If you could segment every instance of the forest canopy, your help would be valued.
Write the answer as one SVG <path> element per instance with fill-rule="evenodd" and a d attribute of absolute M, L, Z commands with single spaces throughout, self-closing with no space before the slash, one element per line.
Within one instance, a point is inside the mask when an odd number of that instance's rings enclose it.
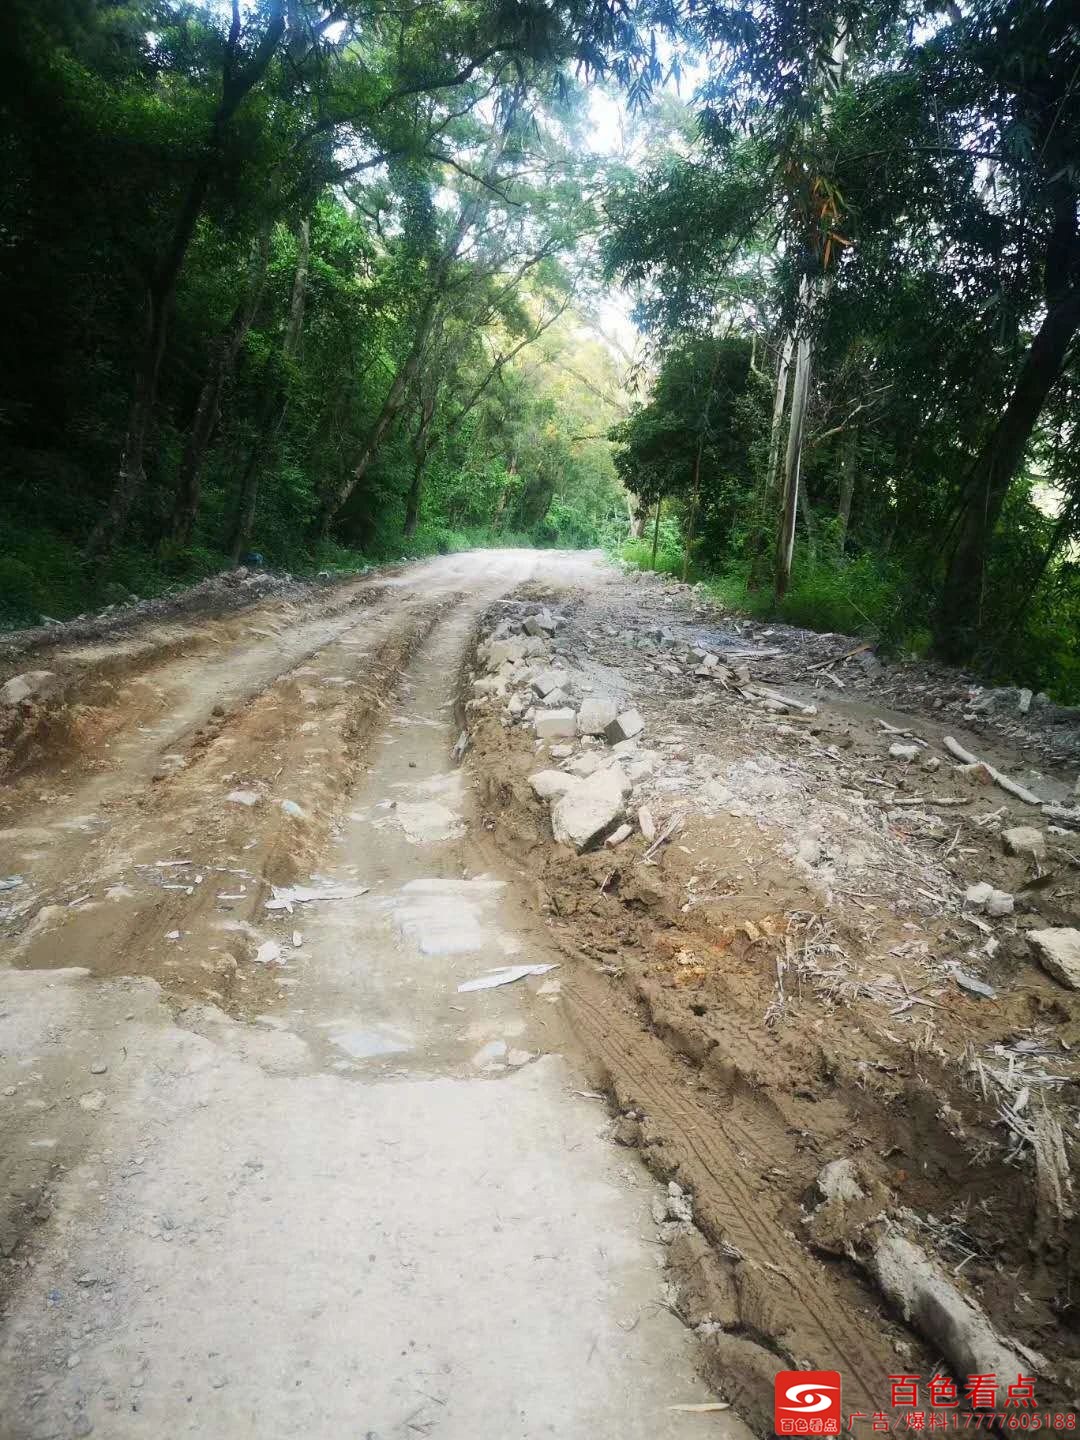
<path fill-rule="evenodd" d="M 854 3 L 466 0 L 455 6 L 290 0 L 11 0 L 2 27 L 0 273 L 6 325 L 0 345 L 0 624 L 27 624 L 185 581 L 252 557 L 299 571 L 481 544 L 603 545 L 713 585 L 735 604 L 821 627 L 867 632 L 904 653 L 926 651 L 1080 699 L 1080 449 L 1077 445 L 1080 311 L 1080 23 L 1065 0 L 886 0 Z"/>

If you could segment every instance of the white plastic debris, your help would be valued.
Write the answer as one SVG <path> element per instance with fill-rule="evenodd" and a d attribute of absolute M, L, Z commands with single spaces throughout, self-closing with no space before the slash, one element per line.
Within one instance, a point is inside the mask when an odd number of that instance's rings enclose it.
<path fill-rule="evenodd" d="M 298 803 L 290 799 L 286 799 L 281 802 L 281 810 L 290 817 L 302 820 L 307 818 L 303 809 Z"/>
<path fill-rule="evenodd" d="M 291 913 L 295 904 L 326 900 L 344 900 L 356 898 L 368 892 L 370 887 L 359 886 L 328 885 L 321 887 L 272 887 L 272 897 L 265 902 L 266 909 L 273 911 L 284 911 Z"/>
<path fill-rule="evenodd" d="M 462 983 L 457 988 L 459 993 L 483 990 L 515 982 L 529 975 L 543 975 L 558 966 L 552 963 L 528 964 L 499 968 L 484 975 Z"/>

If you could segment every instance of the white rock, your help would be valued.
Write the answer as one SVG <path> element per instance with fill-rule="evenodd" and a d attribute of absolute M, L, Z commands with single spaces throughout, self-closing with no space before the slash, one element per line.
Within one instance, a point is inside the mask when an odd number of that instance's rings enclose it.
<path fill-rule="evenodd" d="M 648 841 L 655 839 L 656 833 L 655 821 L 649 806 L 642 806 L 638 811 L 638 824 L 644 838 Z"/>
<path fill-rule="evenodd" d="M 26 700 L 45 697 L 55 687 L 57 679 L 55 673 L 45 670 L 36 670 L 17 675 L 8 680 L 0 689 L 0 703 L 14 705 Z"/>
<path fill-rule="evenodd" d="M 1055 927 L 1029 932 L 1028 940 L 1042 968 L 1055 979 L 1068 988 L 1080 991 L 1080 930 L 1068 927 Z"/>
<path fill-rule="evenodd" d="M 572 737 L 576 734 L 576 714 L 572 708 L 567 707 L 562 709 L 540 710 L 536 712 L 533 722 L 535 735 L 541 739 Z"/>
<path fill-rule="evenodd" d="M 626 823 L 622 823 L 606 838 L 605 845 L 610 848 L 614 848 L 623 843 L 633 834 L 633 827 Z"/>
<path fill-rule="evenodd" d="M 613 701 L 600 697 L 589 697 L 584 700 L 578 713 L 578 730 L 580 734 L 602 735 L 616 717 L 617 707 Z"/>
<path fill-rule="evenodd" d="M 519 637 L 505 640 L 492 641 L 487 648 L 486 667 L 490 672 L 496 670 L 507 661 L 514 662 L 521 660 L 525 654 L 525 641 Z"/>
<path fill-rule="evenodd" d="M 561 759 L 571 756 L 574 752 L 574 746 L 569 744 L 558 744 L 551 747 L 550 751 L 552 758 Z"/>
<path fill-rule="evenodd" d="M 582 850 L 604 837 L 621 817 L 624 799 L 629 789 L 629 783 L 617 767 L 608 767 L 579 782 L 552 807 L 553 834 L 557 842 Z"/>
<path fill-rule="evenodd" d="M 614 745 L 622 741 L 632 739 L 644 729 L 644 721 L 637 709 L 630 709 L 619 715 L 606 726 L 604 733 L 609 743 Z"/>
<path fill-rule="evenodd" d="M 1014 912 L 1014 898 L 1012 894 L 997 889 L 993 889 L 985 904 L 985 913 L 994 918 L 1000 918 Z"/>
<path fill-rule="evenodd" d="M 1030 709 L 1033 697 L 1033 692 L 1028 688 L 1021 688 L 1018 701 L 1018 709 L 1021 714 L 1027 714 Z"/>
<path fill-rule="evenodd" d="M 908 762 L 914 761 L 918 757 L 919 751 L 919 747 L 912 745 L 907 745 L 900 743 L 893 743 L 889 748 L 889 754 L 892 758 Z"/>
<path fill-rule="evenodd" d="M 859 1182 L 854 1162 L 849 1158 L 842 1158 L 828 1162 L 819 1173 L 817 1179 L 817 1187 L 824 1200 L 835 1199 L 846 1202 L 855 1202 L 865 1197 Z"/>
<path fill-rule="evenodd" d="M 1004 830 L 1001 837 L 1006 853 L 1016 856 L 1043 858 L 1046 853 L 1046 842 L 1044 834 L 1033 826 L 1018 826 Z"/>
<path fill-rule="evenodd" d="M 571 774 L 581 778 L 589 777 L 604 764 L 604 757 L 595 752 L 587 752 L 574 759 L 567 768 Z"/>
<path fill-rule="evenodd" d="M 965 893 L 965 903 L 976 908 L 982 909 L 994 891 L 994 887 L 988 882 L 979 882 L 968 887 Z"/>
<path fill-rule="evenodd" d="M 532 678 L 532 687 L 540 697 L 545 697 L 550 693 L 564 688 L 570 681 L 567 672 L 554 669 L 545 669 Z"/>
<path fill-rule="evenodd" d="M 535 773 L 529 777 L 529 784 L 540 799 L 549 800 L 560 797 L 575 787 L 579 782 L 577 778 L 562 771 L 551 769 L 547 769 Z"/>
<path fill-rule="evenodd" d="M 252 807 L 259 803 L 261 797 L 254 790 L 238 789 L 230 792 L 226 797 L 227 802 Z"/>

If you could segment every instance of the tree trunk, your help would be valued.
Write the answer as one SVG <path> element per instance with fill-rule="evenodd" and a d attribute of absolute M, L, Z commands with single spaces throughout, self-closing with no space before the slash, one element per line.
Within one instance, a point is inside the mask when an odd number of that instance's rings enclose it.
<path fill-rule="evenodd" d="M 265 74 L 285 28 L 283 0 L 273 0 L 267 28 L 248 68 L 242 72 L 235 70 L 240 42 L 241 23 L 238 6 L 234 11 L 224 58 L 222 97 L 212 121 L 210 133 L 181 205 L 168 246 L 155 264 L 148 284 L 145 330 L 136 369 L 123 449 L 113 492 L 104 514 L 87 539 L 86 554 L 94 558 L 107 551 L 121 533 L 145 481 L 145 451 L 156 402 L 158 382 L 167 339 L 168 323 L 179 278 L 210 188 L 224 131 L 245 97 Z"/>
<path fill-rule="evenodd" d="M 936 622 L 935 648 L 940 656 L 953 662 L 971 657 L 980 626 L 985 568 L 989 547 L 1011 484 L 1020 468 L 1033 431 L 1050 392 L 1061 375 L 1070 343 L 1080 328 L 1080 285 L 1075 286 L 1049 307 L 1041 327 L 1029 347 L 1008 404 L 976 459 L 955 547 L 950 559 Z"/>
<path fill-rule="evenodd" d="M 396 373 L 383 405 L 352 471 L 325 495 L 317 521 L 316 536 L 320 541 L 327 538 L 332 521 L 363 478 L 378 454 L 382 444 L 406 402 L 408 392 L 415 380 L 435 315 L 435 299 L 433 296 L 425 308 L 412 346 L 405 360 Z"/>
<path fill-rule="evenodd" d="M 413 474 L 407 498 L 404 525 L 404 534 L 407 539 L 415 534 L 418 522 L 424 473 L 430 452 L 430 433 L 437 407 L 439 385 L 422 399 L 419 423 L 412 443 L 413 463 Z"/>
<path fill-rule="evenodd" d="M 279 358 L 265 387 L 256 420 L 256 433 L 243 470 L 229 548 L 231 561 L 235 567 L 248 544 L 255 517 L 260 477 L 267 457 L 280 432 L 287 409 L 287 390 L 290 367 L 298 352 L 302 335 L 310 260 L 310 220 L 305 217 L 297 226 L 298 249 L 287 320 Z"/>
<path fill-rule="evenodd" d="M 784 413 L 786 405 L 789 375 L 794 343 L 794 335 L 789 331 L 784 337 L 781 348 L 776 381 L 771 427 L 770 446 L 765 481 L 765 493 L 768 498 L 774 493 L 778 479 L 778 466 Z"/>
<path fill-rule="evenodd" d="M 171 526 L 173 539 L 182 546 L 189 543 L 200 503 L 202 470 L 210 443 L 219 420 L 222 394 L 232 374 L 241 348 L 254 320 L 264 290 L 269 252 L 270 226 L 261 230 L 252 252 L 244 296 L 234 313 L 227 331 L 214 348 L 182 454 Z"/>
<path fill-rule="evenodd" d="M 776 599 L 783 599 L 789 586 L 793 556 L 801 467 L 802 444 L 809 387 L 811 351 L 807 316 L 797 342 L 795 373 L 784 467 L 784 480 L 781 507 L 781 521 L 777 541 L 775 577 Z"/>
<path fill-rule="evenodd" d="M 841 556 L 845 553 L 855 482 L 855 446 L 850 436 L 844 448 L 840 478 L 840 492 L 837 516 L 838 522 L 838 545 Z"/>
<path fill-rule="evenodd" d="M 651 570 L 656 571 L 656 564 L 658 544 L 658 535 L 661 511 L 662 499 L 658 499 L 656 507 L 653 534 L 651 560 Z"/>

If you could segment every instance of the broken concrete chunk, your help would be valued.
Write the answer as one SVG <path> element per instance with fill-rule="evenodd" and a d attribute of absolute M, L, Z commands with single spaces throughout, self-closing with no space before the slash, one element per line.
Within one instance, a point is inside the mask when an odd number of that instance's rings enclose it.
<path fill-rule="evenodd" d="M 889 756 L 900 761 L 911 762 L 919 756 L 919 746 L 909 745 L 897 742 L 890 745 L 889 750 Z"/>
<path fill-rule="evenodd" d="M 496 670 L 507 661 L 514 663 L 525 657 L 525 641 L 520 638 L 509 639 L 493 641 L 488 644 L 486 656 L 486 668 L 490 671 Z"/>
<path fill-rule="evenodd" d="M 602 840 L 621 818 L 624 800 L 630 785 L 617 767 L 610 767 L 580 781 L 554 804 L 552 811 L 552 827 L 555 840 L 581 851 Z"/>
<path fill-rule="evenodd" d="M 567 768 L 570 773 L 580 778 L 587 777 L 603 766 L 605 762 L 603 756 L 594 752 L 586 752 L 573 760 Z"/>
<path fill-rule="evenodd" d="M 569 682 L 569 677 L 566 672 L 553 669 L 545 669 L 534 676 L 531 683 L 537 694 L 543 697 L 566 686 Z"/>
<path fill-rule="evenodd" d="M 602 735 L 616 718 L 617 708 L 613 701 L 600 697 L 589 697 L 584 700 L 578 713 L 578 732 L 583 735 Z"/>
<path fill-rule="evenodd" d="M 538 738 L 545 739 L 571 737 L 575 735 L 577 718 L 573 708 L 564 708 L 538 710 L 533 721 L 534 732 Z"/>
<path fill-rule="evenodd" d="M 536 795 L 541 799 L 550 800 L 561 797 L 579 783 L 577 777 L 558 770 L 548 769 L 534 773 L 529 778 L 529 783 Z"/>
<path fill-rule="evenodd" d="M 1080 990 L 1080 930 L 1069 927 L 1055 927 L 1029 932 L 1028 940 L 1042 968 L 1062 985 L 1074 990 Z"/>
<path fill-rule="evenodd" d="M 616 744 L 622 741 L 631 739 L 642 731 L 644 727 L 644 721 L 637 709 L 629 709 L 616 717 L 605 727 L 604 734 L 609 743 Z"/>
<path fill-rule="evenodd" d="M 0 689 L 0 703 L 14 705 L 27 700 L 43 698 L 55 688 L 57 681 L 56 673 L 45 670 L 36 670 L 17 675 L 9 679 Z"/>
<path fill-rule="evenodd" d="M 1018 826 L 1004 830 L 1001 837 L 1006 853 L 1016 856 L 1043 858 L 1046 853 L 1046 842 L 1044 834 L 1033 826 Z"/>

